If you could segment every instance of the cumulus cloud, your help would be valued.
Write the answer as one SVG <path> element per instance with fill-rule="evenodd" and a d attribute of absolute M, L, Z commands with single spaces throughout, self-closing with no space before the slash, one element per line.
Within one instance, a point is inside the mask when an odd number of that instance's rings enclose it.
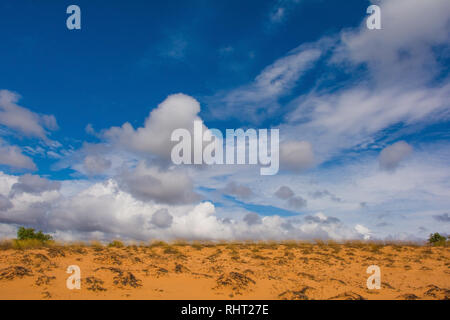
<path fill-rule="evenodd" d="M 288 187 L 286 186 L 282 186 L 275 192 L 275 196 L 281 199 L 286 200 L 294 196 L 294 192 Z"/>
<path fill-rule="evenodd" d="M 142 162 L 138 166 L 130 171 L 128 169 L 120 175 L 119 179 L 121 187 L 132 195 L 137 199 L 144 201 L 154 201 L 159 203 L 174 204 L 183 204 L 195 202 L 199 200 L 199 195 L 194 192 L 192 180 L 185 174 L 178 170 L 167 170 L 163 171 L 156 167 L 149 167 Z"/>
<path fill-rule="evenodd" d="M 193 132 L 194 121 L 201 121 L 198 115 L 200 111 L 200 105 L 196 99 L 181 93 L 175 94 L 169 96 L 152 111 L 145 121 L 144 126 L 136 129 L 128 122 L 124 123 L 121 127 L 113 127 L 103 132 L 103 136 L 107 139 L 114 142 L 128 150 L 143 153 L 151 154 L 159 156 L 167 160 L 170 159 L 171 150 L 175 143 L 171 141 L 172 132 L 176 129 L 183 128 Z"/>
<path fill-rule="evenodd" d="M 33 137 L 37 137 L 47 141 L 48 130 L 56 130 L 58 127 L 55 117 L 52 115 L 41 115 L 33 112 L 26 108 L 16 105 L 20 98 L 19 94 L 6 90 L 0 90 L 0 124 L 18 132 L 26 136 Z"/>
<path fill-rule="evenodd" d="M 250 198 L 254 195 L 252 190 L 248 187 L 243 185 L 236 184 L 235 182 L 229 182 L 223 190 L 224 193 L 226 194 L 235 196 L 239 198 L 246 199 Z"/>
<path fill-rule="evenodd" d="M 287 205 L 291 208 L 295 209 L 299 209 L 303 208 L 307 206 L 307 200 L 300 196 L 295 196 L 294 192 L 289 187 L 285 186 L 281 186 L 274 194 L 277 198 L 287 201 Z"/>
<path fill-rule="evenodd" d="M 336 54 L 336 59 L 350 61 L 356 64 L 364 63 L 368 65 L 378 82 L 388 86 L 395 82 L 395 86 L 428 81 L 438 72 L 436 53 L 433 49 L 440 45 L 448 46 L 450 39 L 449 25 L 450 21 L 450 3 L 445 0 L 424 1 L 418 0 L 402 0 L 394 1 L 385 0 L 375 2 L 381 7 L 382 17 L 382 30 L 375 32 L 366 28 L 364 20 L 357 31 L 344 31 L 341 37 L 342 43 Z"/>
<path fill-rule="evenodd" d="M 52 202 L 50 201 L 50 197 L 34 198 L 25 195 L 19 199 L 16 197 L 9 200 L 13 203 L 13 207 L 5 211 L 0 211 L 0 223 L 13 224 L 18 225 L 33 226 L 40 229 L 47 230 L 49 225 L 51 222 L 48 215 L 52 208 Z"/>
<path fill-rule="evenodd" d="M 367 239 L 366 240 L 370 239 L 371 235 L 371 234 L 370 230 L 366 227 L 362 225 L 358 224 L 355 226 L 355 230 L 365 238 L 363 239 Z"/>
<path fill-rule="evenodd" d="M 20 194 L 24 193 L 28 193 L 38 195 L 44 192 L 51 191 L 56 191 L 60 189 L 61 183 L 57 181 L 48 180 L 37 175 L 26 174 L 18 177 L 18 182 L 12 185 L 11 192 L 11 196 L 13 197 Z"/>
<path fill-rule="evenodd" d="M 280 148 L 280 163 L 282 169 L 294 171 L 299 172 L 306 170 L 314 165 L 314 153 L 312 147 L 310 143 L 305 141 L 289 141 L 281 143 Z"/>
<path fill-rule="evenodd" d="M 407 143 L 403 141 L 399 141 L 383 149 L 380 154 L 379 159 L 379 164 L 382 169 L 390 171 L 396 169 L 402 161 L 412 154 L 413 150 L 412 146 Z"/>
<path fill-rule="evenodd" d="M 247 214 L 246 214 L 243 219 L 248 225 L 251 225 L 260 224 L 262 221 L 261 217 L 257 214 L 252 212 Z"/>
<path fill-rule="evenodd" d="M 167 228 L 171 226 L 172 224 L 173 218 L 170 214 L 167 209 L 159 209 L 153 214 L 151 219 L 151 223 L 160 228 Z"/>
<path fill-rule="evenodd" d="M 87 156 L 86 156 L 83 162 L 83 166 L 86 171 L 89 175 L 98 175 L 103 173 L 108 169 L 111 167 L 111 161 L 101 156 L 97 155 L 89 155 Z"/>
<path fill-rule="evenodd" d="M 311 193 L 310 194 L 313 199 L 318 199 L 322 198 L 327 197 L 333 201 L 338 202 L 342 201 L 342 199 L 336 196 L 329 191 L 327 190 L 317 190 Z"/>
<path fill-rule="evenodd" d="M 61 154 L 57 157 L 57 162 L 52 165 L 52 170 L 59 170 L 67 168 L 77 171 L 76 176 L 86 176 L 89 178 L 100 178 L 100 176 L 109 177 L 113 176 L 121 172 L 125 168 L 129 168 L 135 166 L 140 158 L 134 154 L 114 145 L 105 142 L 95 143 L 87 143 L 85 142 L 79 150 L 62 150 Z"/>
<path fill-rule="evenodd" d="M 303 208 L 307 206 L 307 201 L 300 196 L 296 196 L 288 199 L 288 204 L 290 207 L 295 209 L 299 209 Z"/>
<path fill-rule="evenodd" d="M 4 211 L 12 208 L 13 206 L 12 202 L 6 197 L 0 194 L 0 211 Z"/>
<path fill-rule="evenodd" d="M 326 216 L 322 213 L 317 213 L 316 215 L 312 216 L 307 216 L 304 218 L 306 222 L 310 223 L 325 224 L 323 225 L 337 224 L 341 223 L 339 219 L 334 217 L 328 217 Z"/>
<path fill-rule="evenodd" d="M 87 186 L 79 185 L 77 181 L 66 182 L 59 191 L 36 194 L 25 193 L 10 199 L 14 206 L 6 211 L 0 210 L 0 237 L 6 236 L 15 228 L 1 227 L 11 225 L 26 225 L 52 233 L 57 239 L 78 240 L 87 240 L 92 239 L 107 240 L 118 238 L 139 240 L 160 239 L 169 240 L 173 239 L 202 240 L 266 240 L 330 238 L 337 239 L 353 239 L 363 237 L 357 231 L 340 223 L 327 223 L 322 221 L 333 221 L 333 218 L 329 218 L 322 214 L 321 223 L 313 222 L 301 223 L 298 219 L 272 216 L 262 218 L 256 213 L 247 214 L 241 221 L 232 218 L 224 219 L 218 216 L 214 205 L 209 202 L 184 205 L 160 205 L 154 202 L 140 201 L 123 189 L 114 178 Z M 1 174 L 0 179 L 0 193 L 9 192 L 18 177 Z"/>

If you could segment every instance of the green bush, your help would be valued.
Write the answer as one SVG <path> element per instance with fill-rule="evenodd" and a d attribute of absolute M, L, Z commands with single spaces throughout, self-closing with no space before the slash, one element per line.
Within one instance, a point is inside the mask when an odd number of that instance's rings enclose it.
<path fill-rule="evenodd" d="M 428 240 L 428 242 L 432 245 L 436 246 L 437 245 L 445 245 L 447 240 L 447 238 L 446 237 L 441 235 L 438 233 L 433 233 L 435 234 L 430 234 L 430 236 Z"/>
<path fill-rule="evenodd" d="M 20 240 L 37 240 L 43 242 L 49 241 L 52 240 L 52 236 L 45 234 L 41 231 L 35 232 L 34 228 L 30 228 L 20 227 L 17 232 L 17 239 Z"/>
<path fill-rule="evenodd" d="M 109 247 L 121 248 L 124 247 L 123 241 L 122 243 L 120 240 L 114 240 L 108 244 L 108 248 Z"/>

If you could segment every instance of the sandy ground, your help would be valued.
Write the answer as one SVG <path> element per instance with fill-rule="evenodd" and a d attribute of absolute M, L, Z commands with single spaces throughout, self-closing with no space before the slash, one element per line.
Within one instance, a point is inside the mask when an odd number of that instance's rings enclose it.
<path fill-rule="evenodd" d="M 0 299 L 290 299 L 450 299 L 450 248 L 421 246 L 344 244 L 323 245 L 317 244 L 222 244 L 218 245 L 181 245 L 133 246 L 118 248 L 87 246 L 57 246 L 49 248 L 20 250 L 12 249 L 0 249 Z M 81 289 L 68 290 L 66 280 L 71 275 L 65 272 L 69 265 L 78 265 L 81 270 Z M 381 289 L 367 289 L 366 282 L 370 275 L 365 272 L 369 265 L 378 265 L 381 269 Z"/>

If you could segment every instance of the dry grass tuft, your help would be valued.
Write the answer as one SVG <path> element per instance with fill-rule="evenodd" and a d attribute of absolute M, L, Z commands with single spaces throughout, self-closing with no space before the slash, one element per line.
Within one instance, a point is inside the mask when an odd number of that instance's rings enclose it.
<path fill-rule="evenodd" d="M 108 244 L 108 247 L 123 248 L 125 246 L 122 241 L 118 240 L 114 240 Z"/>

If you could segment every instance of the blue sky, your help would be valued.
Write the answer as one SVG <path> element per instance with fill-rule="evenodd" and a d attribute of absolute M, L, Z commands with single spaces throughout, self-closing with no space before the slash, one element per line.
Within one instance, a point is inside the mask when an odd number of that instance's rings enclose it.
<path fill-rule="evenodd" d="M 82 12 L 82 30 L 70 31 L 65 26 L 66 15 L 65 10 L 71 1 L 52 1 L 44 3 L 25 1 L 20 3 L 3 3 L 1 9 L 2 14 L 3 46 L 8 49 L 1 51 L 2 67 L 2 87 L 19 93 L 23 96 L 22 104 L 42 113 L 55 115 L 61 128 L 55 135 L 61 140 L 66 138 L 84 141 L 90 138 L 83 130 L 88 122 L 98 129 L 122 124 L 126 120 L 138 126 L 148 114 L 149 109 L 161 102 L 168 94 L 182 92 L 201 100 L 222 90 L 231 89 L 249 82 L 266 66 L 293 48 L 304 42 L 312 41 L 324 34 L 336 32 L 341 28 L 356 26 L 361 20 L 367 6 L 359 1 L 349 1 L 343 8 L 340 1 L 331 1 L 326 4 L 315 1 L 305 1 L 293 7 L 286 21 L 273 25 L 268 20 L 275 3 L 260 1 L 229 1 L 223 2 L 197 1 L 189 2 L 171 1 L 153 4 L 138 0 L 131 5 L 118 1 L 107 2 L 85 1 L 78 2 Z M 235 128 L 235 122 L 212 122 L 214 127 Z M 310 86 L 315 82 L 312 78 L 304 86 Z M 107 117 L 98 116 L 107 113 Z M 341 14 L 331 14 L 337 11 Z"/>
<path fill-rule="evenodd" d="M 449 233 L 449 104 L 449 4 L 445 1 L 340 1 L 291 0 L 259 1 L 168 1 L 157 3 L 142 1 L 80 1 L 74 3 L 67 1 L 18 1 L 0 4 L 0 27 L 2 39 L 0 83 L 0 237 L 12 235 L 19 224 L 41 228 L 62 239 L 118 238 L 143 240 L 152 237 L 205 239 L 361 238 L 422 239 L 434 231 Z M 167 160 L 170 144 L 167 133 L 176 123 L 189 123 L 200 118 L 208 128 L 279 128 L 281 140 L 281 171 L 275 176 L 262 177 L 254 166 L 173 167 Z M 367 7 L 373 3 L 381 7 L 382 30 L 366 29 Z M 76 3 L 81 9 L 81 30 L 66 29 L 66 7 Z M 164 221 L 153 219 L 158 210 Z"/>

